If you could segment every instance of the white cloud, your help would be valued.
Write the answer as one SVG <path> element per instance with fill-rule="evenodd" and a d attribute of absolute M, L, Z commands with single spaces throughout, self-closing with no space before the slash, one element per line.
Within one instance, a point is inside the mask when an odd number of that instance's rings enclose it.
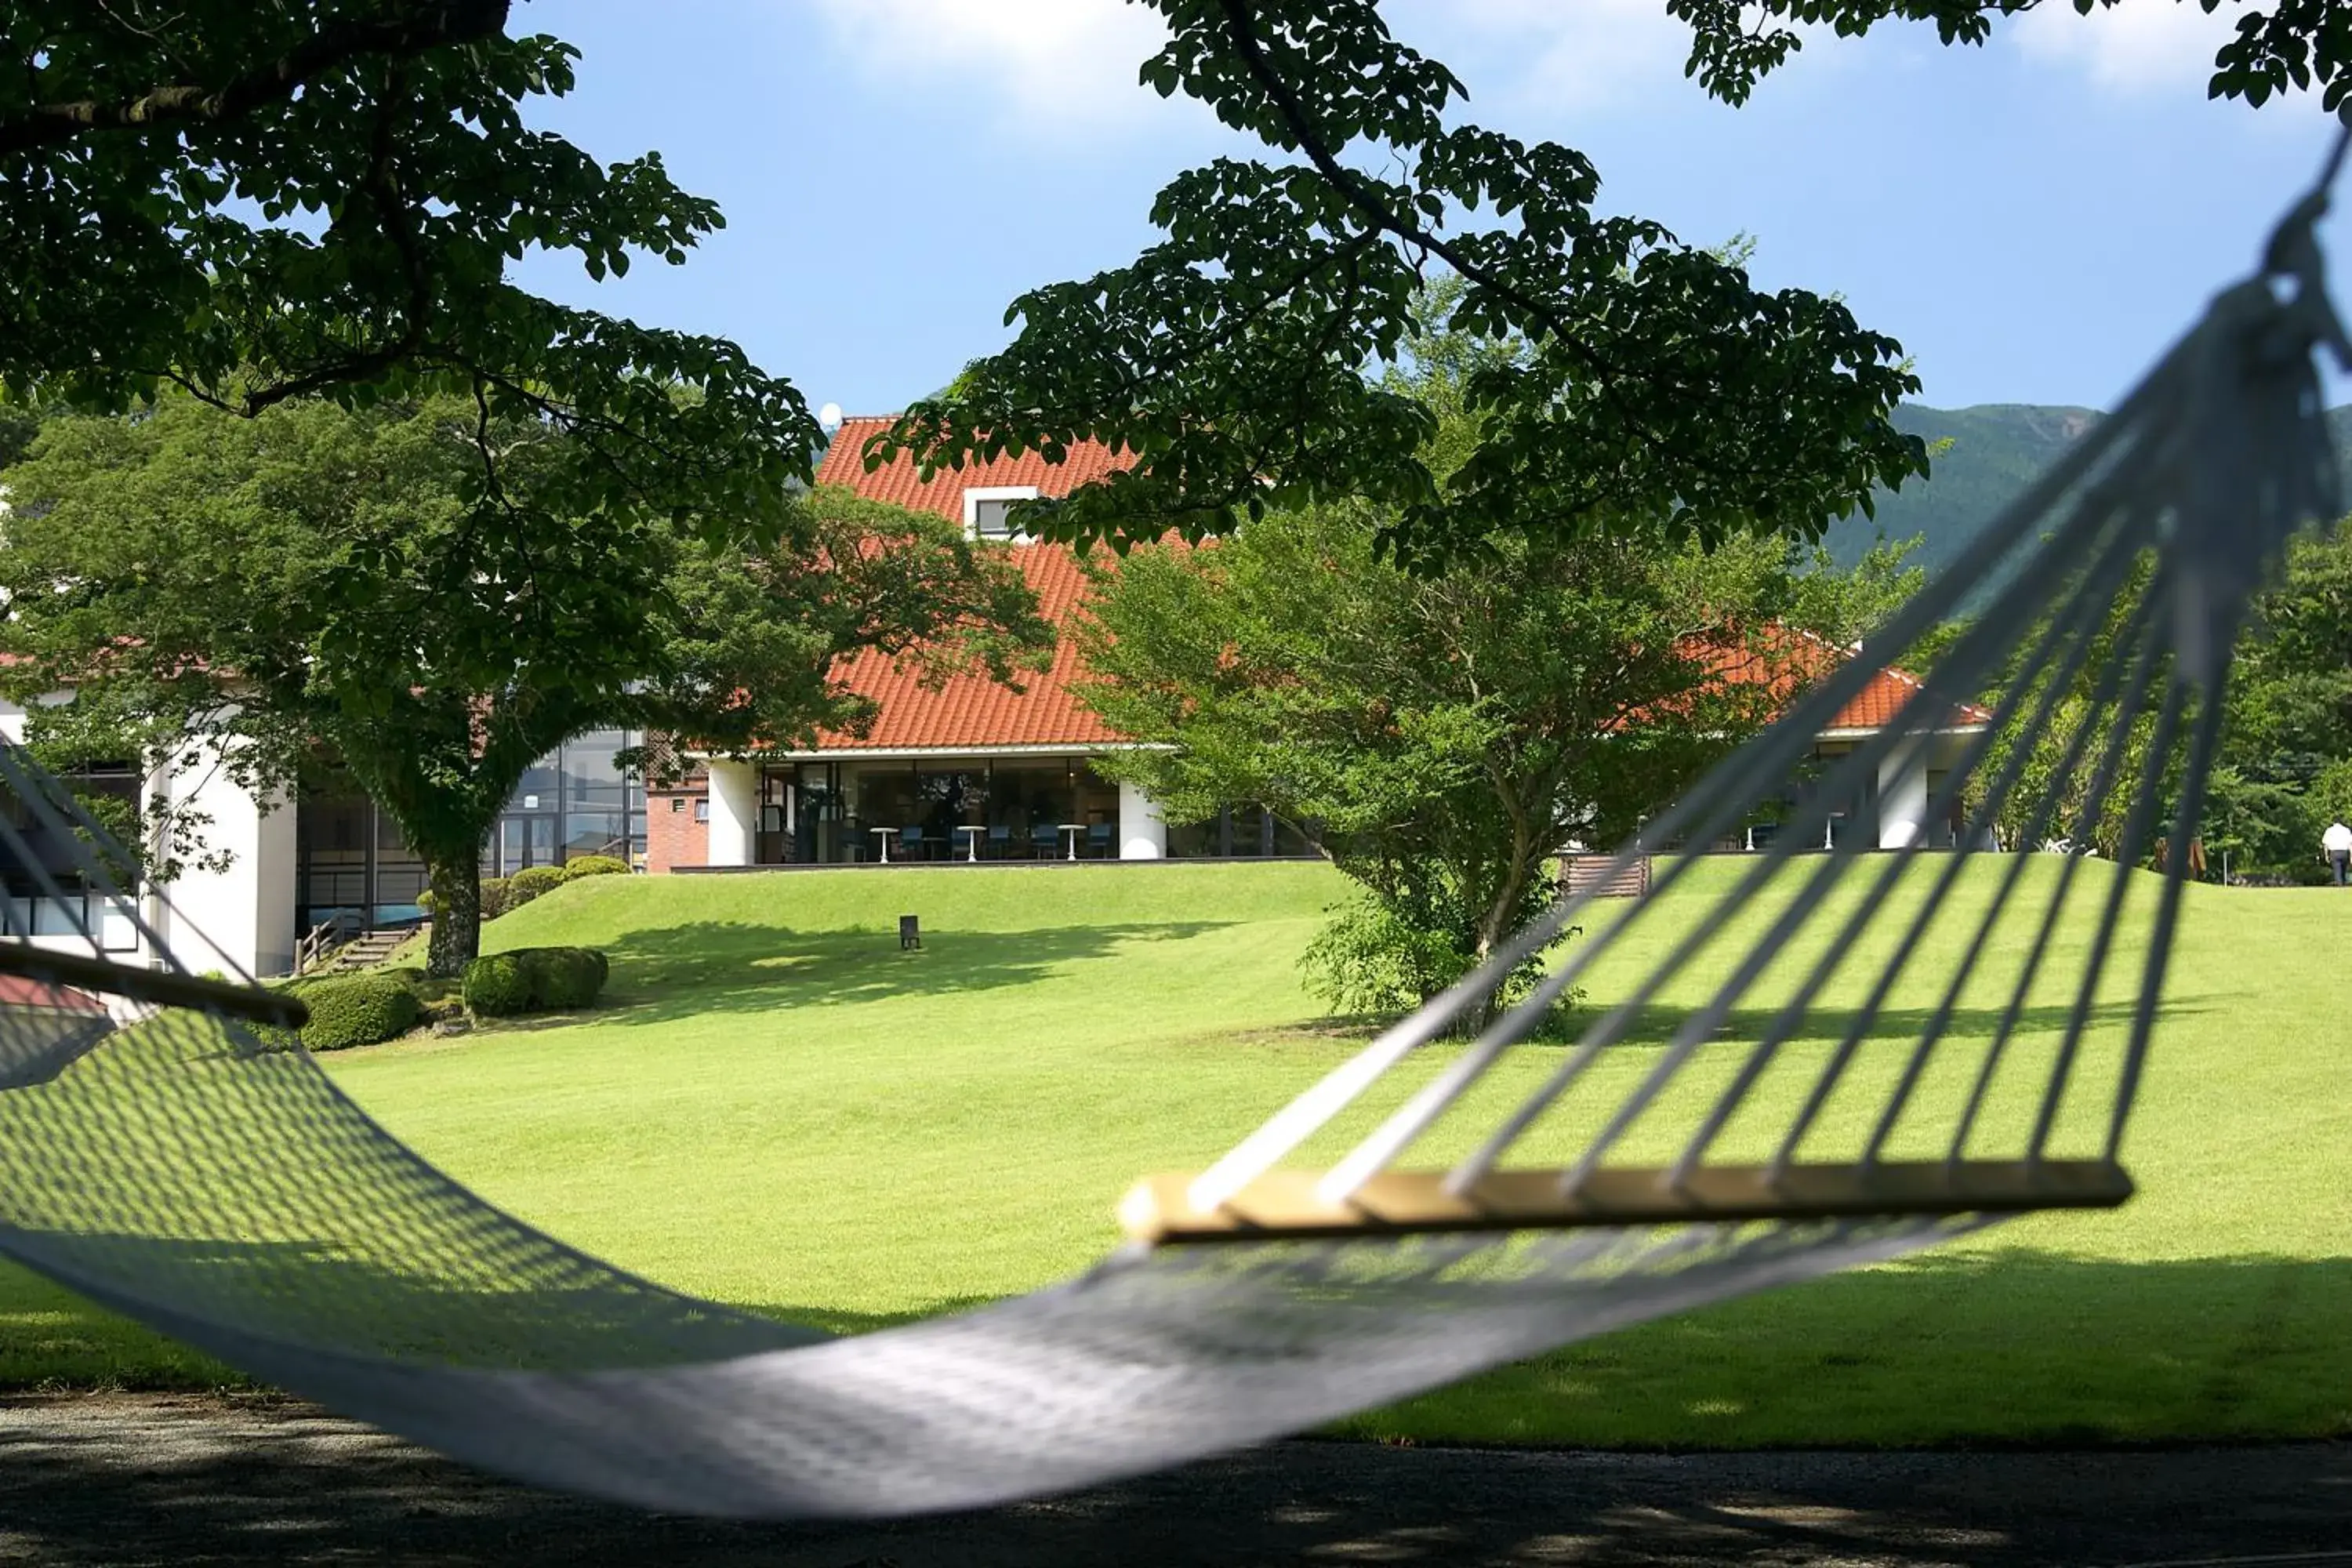
<path fill-rule="evenodd" d="M 2042 64 L 2082 70 L 2100 89 L 2125 94 L 2200 86 L 2210 75 L 2214 53 L 2234 30 L 2234 7 L 2225 5 L 2209 16 L 2195 0 L 2121 0 L 2120 5 L 2081 16 L 2067 4 L 2046 4 L 2015 19 L 2010 26 L 2016 46 L 2029 58 Z"/>
<path fill-rule="evenodd" d="M 1158 14 L 1120 0 L 815 0 L 815 7 L 834 45 L 859 74 L 883 91 L 920 91 L 937 100 L 964 104 L 991 125 L 1052 132 L 1129 131 L 1164 119 L 1171 107 L 1137 80 L 1138 68 L 1166 39 Z"/>

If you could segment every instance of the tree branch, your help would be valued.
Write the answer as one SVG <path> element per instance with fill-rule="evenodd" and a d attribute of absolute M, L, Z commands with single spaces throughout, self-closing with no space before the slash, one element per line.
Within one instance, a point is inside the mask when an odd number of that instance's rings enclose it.
<path fill-rule="evenodd" d="M 1327 144 L 1296 91 L 1276 69 L 1256 33 L 1249 0 L 1220 0 L 1235 50 L 1276 109 L 1315 168 L 1369 224 L 1442 258 L 1457 273 L 1509 301 L 1547 327 L 1557 340 L 1605 380 L 1614 373 L 1590 347 L 1570 331 L 1568 322 L 1549 304 L 1470 261 L 1457 247 L 1374 198 L 1360 178 L 1344 166 Z"/>
<path fill-rule="evenodd" d="M 307 83 L 356 59 L 373 57 L 403 59 L 450 46 L 479 41 L 503 34 L 511 0 L 406 0 L 391 16 L 343 22 L 322 28 L 276 59 L 215 88 L 186 83 L 160 85 L 130 100 L 84 100 L 37 105 L 26 112 L 0 118 L 0 154 L 38 150 L 97 132 L 229 123 L 267 106 L 289 100 Z"/>

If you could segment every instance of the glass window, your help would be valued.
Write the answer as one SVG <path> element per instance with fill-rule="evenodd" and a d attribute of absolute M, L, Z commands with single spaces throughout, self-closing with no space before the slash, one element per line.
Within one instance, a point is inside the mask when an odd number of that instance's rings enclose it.
<path fill-rule="evenodd" d="M 975 532 L 980 538 L 995 539 L 1008 539 L 1013 536 L 1009 516 L 1012 501 L 1001 500 L 980 500 L 973 503 Z"/>
<path fill-rule="evenodd" d="M 31 910 L 33 934 L 37 936 L 82 936 L 88 933 L 88 909 L 86 900 L 71 900 L 35 899 Z"/>
<path fill-rule="evenodd" d="M 564 745 L 562 759 L 565 809 L 597 807 L 618 810 L 626 805 L 626 779 L 614 763 L 614 754 L 628 744 L 628 732 L 618 730 L 590 732 Z"/>
<path fill-rule="evenodd" d="M 710 816 L 710 804 L 708 796 L 697 798 L 694 803 L 694 821 L 707 823 Z"/>
<path fill-rule="evenodd" d="M 622 856 L 627 837 L 626 814 L 616 810 L 602 812 L 568 811 L 564 818 L 563 853 L 566 858 L 581 856 Z"/>

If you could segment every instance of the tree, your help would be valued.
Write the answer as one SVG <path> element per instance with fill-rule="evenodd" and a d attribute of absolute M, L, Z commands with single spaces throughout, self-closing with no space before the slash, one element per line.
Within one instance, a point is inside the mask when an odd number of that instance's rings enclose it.
<path fill-rule="evenodd" d="M 2292 543 L 2278 584 L 2257 596 L 2250 626 L 2236 649 L 2210 817 L 2229 834 L 2234 874 L 2312 880 L 2319 879 L 2318 836 L 2328 822 L 2352 809 L 2352 527 L 2341 524 Z"/>
<path fill-rule="evenodd" d="M 1164 237 L 1128 265 L 1024 294 L 1012 307 L 1017 337 L 876 439 L 874 458 L 905 448 L 931 468 L 1034 447 L 1053 457 L 1087 437 L 1134 452 L 1135 465 L 1059 500 L 1024 506 L 1023 526 L 1050 537 L 1123 547 L 1171 529 L 1195 541 L 1273 508 L 1370 501 L 1383 552 L 1431 569 L 1498 534 L 1623 532 L 1712 542 L 1759 526 L 1804 537 L 1927 468 L 1923 446 L 1888 422 L 1896 400 L 1917 388 L 1894 340 L 1862 329 L 1841 302 L 1801 290 L 1759 291 L 1735 258 L 1683 244 L 1658 223 L 1599 211 L 1599 174 L 1581 153 L 1455 121 L 1464 87 L 1444 67 L 1391 37 L 1376 0 L 1150 0 L 1173 35 L 1141 74 L 1163 96 L 1183 91 L 1286 156 L 1274 161 L 1226 158 L 1177 176 L 1152 208 Z M 1463 392 L 1481 414 L 1474 449 L 1441 476 L 1425 459 L 1433 416 L 1371 370 L 1404 364 L 1424 281 L 1442 269 L 1462 279 L 1449 324 L 1466 336 L 1528 349 L 1483 365 Z"/>
<path fill-rule="evenodd" d="M 1457 980 L 1553 897 L 1546 863 L 1572 843 L 1613 847 L 1770 718 L 1789 698 L 1789 682 L 1725 679 L 1752 659 L 1788 668 L 1789 615 L 1832 602 L 1822 584 L 1801 593 L 1790 550 L 1779 541 L 1744 540 L 1717 546 L 1591 537 L 1564 541 L 1506 538 L 1439 576 L 1404 575 L 1379 557 L 1380 521 L 1362 505 L 1270 512 L 1214 548 L 1141 547 L 1107 569 L 1083 637 L 1094 680 L 1085 699 L 1112 726 L 1148 743 L 1097 763 L 1150 792 L 1172 820 L 1197 820 L 1234 801 L 1254 801 L 1315 829 L 1363 897 L 1340 910 L 1308 954 L 1323 991 L 1345 1009 L 1377 1010 L 1414 1004 Z"/>
<path fill-rule="evenodd" d="M 1723 101 L 1743 103 L 1763 77 L 1803 47 L 1793 23 L 1829 26 L 1840 37 L 1857 37 L 1889 20 L 1934 24 L 1943 44 L 1980 45 L 1990 37 L 1995 21 L 2039 7 L 2045 0 L 1667 0 L 1670 12 L 1691 26 L 1694 44 L 1685 71 Z M 2256 107 L 2293 88 L 2321 88 L 2324 106 L 2333 113 L 2352 91 L 2352 22 L 2336 0 L 2277 0 L 2266 9 L 2247 0 L 2235 0 L 2236 30 L 2218 49 L 2207 90 L 2210 98 L 2238 98 Z M 2121 0 L 2071 0 L 2074 10 L 2084 15 L 2119 5 Z M 2177 0 L 2212 14 L 2224 0 Z"/>
<path fill-rule="evenodd" d="M 569 90 L 576 50 L 551 37 L 508 37 L 509 0 L 19 0 L 0 12 L 0 49 L 12 67 L 0 91 L 0 386 L 119 410 L 168 384 L 248 416 L 310 393 L 348 405 L 451 394 L 474 401 L 480 484 L 495 493 L 504 450 L 488 429 L 519 417 L 552 422 L 597 459 L 570 466 L 571 511 L 630 507 L 653 517 L 780 530 L 791 482 L 806 478 L 818 434 L 799 395 L 723 340 L 667 331 L 552 303 L 509 282 L 509 268 L 533 249 L 572 253 L 597 278 L 646 254 L 674 263 L 722 220 L 714 205 L 677 190 L 655 153 L 608 166 L 523 120 L 527 100 Z"/>
<path fill-rule="evenodd" d="M 1786 638 L 1799 629 L 1846 641 L 1918 584 L 1893 544 L 1852 574 L 1786 539 L 1738 531 L 1709 547 L 1663 518 L 1649 531 L 1531 528 L 1490 535 L 1437 574 L 1400 573 L 1385 549 L 1393 520 L 1361 500 L 1269 511 L 1213 548 L 1144 548 L 1104 567 L 1081 638 L 1095 678 L 1084 696 L 1112 727 L 1148 743 L 1096 764 L 1146 789 L 1173 820 L 1199 820 L 1236 801 L 1255 801 L 1296 822 L 1310 823 L 1364 897 L 1330 924 L 1308 955 L 1328 994 L 1344 1008 L 1376 1009 L 1415 1003 L 1458 979 L 1552 897 L 1544 864 L 1572 841 L 1613 846 L 1764 722 L 1789 695 L 1787 681 L 1725 680 L 1726 671 L 1758 658 L 1786 664 Z M 1382 377 L 1381 393 L 1412 404 L 1431 435 L 1416 458 L 1442 480 L 1480 458 L 1496 416 L 1476 390 L 1540 350 L 1460 326 L 1465 282 L 1441 276 L 1409 301 L 1401 364 Z"/>
<path fill-rule="evenodd" d="M 1719 679 L 1724 666 L 1757 652 L 1788 586 L 1780 546 L 1751 543 L 1717 549 L 1594 537 L 1560 541 L 1507 538 L 1439 577 L 1408 577 L 1378 559 L 1379 520 L 1361 505 L 1271 512 L 1213 550 L 1138 549 L 1120 564 L 1091 607 L 1087 700 L 1114 728 L 1162 748 L 1123 752 L 1097 763 L 1150 791 L 1172 820 L 1198 820 L 1231 801 L 1255 800 L 1291 820 L 1314 822 L 1337 865 L 1369 895 L 1370 908 L 1345 910 L 1318 945 L 1327 990 L 1345 1006 L 1412 1003 L 1459 978 L 1553 896 L 1543 866 L 1572 840 L 1613 845 L 1769 717 L 1774 695 L 1761 685 Z"/>
<path fill-rule="evenodd" d="M 820 489 L 781 511 L 782 540 L 706 542 L 717 522 L 653 517 L 637 509 L 565 510 L 602 454 L 551 422 L 481 419 L 470 399 L 381 401 L 358 413 L 304 399 L 237 421 L 184 395 L 166 395 L 148 416 L 56 419 L 5 481 L 13 511 L 0 552 L 0 648 L 19 657 L 0 684 L 13 697 L 70 686 L 98 711 L 165 721 L 180 743 L 200 745 L 265 798 L 321 760 L 339 762 L 397 823 L 430 870 L 436 910 L 430 968 L 452 974 L 477 951 L 478 847 L 525 768 L 561 741 L 614 723 L 682 733 L 724 752 L 860 727 L 871 710 L 828 679 L 836 658 L 864 647 L 920 657 L 937 672 L 976 666 L 1009 680 L 1045 643 L 1031 595 L 1008 561 L 941 521 Z M 498 494 L 475 483 L 484 440 L 499 452 Z"/>

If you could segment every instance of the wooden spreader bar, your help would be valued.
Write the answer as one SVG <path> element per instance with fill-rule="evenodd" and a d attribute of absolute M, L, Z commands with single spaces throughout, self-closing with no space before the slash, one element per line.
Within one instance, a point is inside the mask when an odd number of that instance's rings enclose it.
<path fill-rule="evenodd" d="M 1514 1170 L 1491 1173 L 1459 1197 L 1445 1191 L 1444 1171 L 1389 1172 L 1375 1176 L 1343 1204 L 1326 1203 L 1316 1196 L 1317 1173 L 1275 1171 L 1254 1181 L 1216 1209 L 1196 1211 L 1186 1199 L 1192 1174 L 1145 1177 L 1122 1200 L 1118 1217 L 1129 1237 L 1150 1243 L 1204 1243 L 1741 1220 L 2018 1212 L 2055 1207 L 2113 1207 L 2130 1198 L 2134 1185 L 2121 1167 L 2104 1161 L 1937 1162 L 1793 1165 L 1775 1177 L 1762 1165 L 1702 1167 L 1675 1187 L 1663 1169 L 1611 1168 L 1592 1173 L 1572 1194 L 1563 1195 L 1561 1170 Z"/>
<path fill-rule="evenodd" d="M 0 973 L 101 994 L 113 994 L 159 1005 L 212 1011 L 259 1023 L 299 1028 L 308 1022 L 308 1006 L 291 994 L 194 977 L 169 971 L 136 968 L 84 954 L 37 948 L 28 942 L 0 940 Z"/>

